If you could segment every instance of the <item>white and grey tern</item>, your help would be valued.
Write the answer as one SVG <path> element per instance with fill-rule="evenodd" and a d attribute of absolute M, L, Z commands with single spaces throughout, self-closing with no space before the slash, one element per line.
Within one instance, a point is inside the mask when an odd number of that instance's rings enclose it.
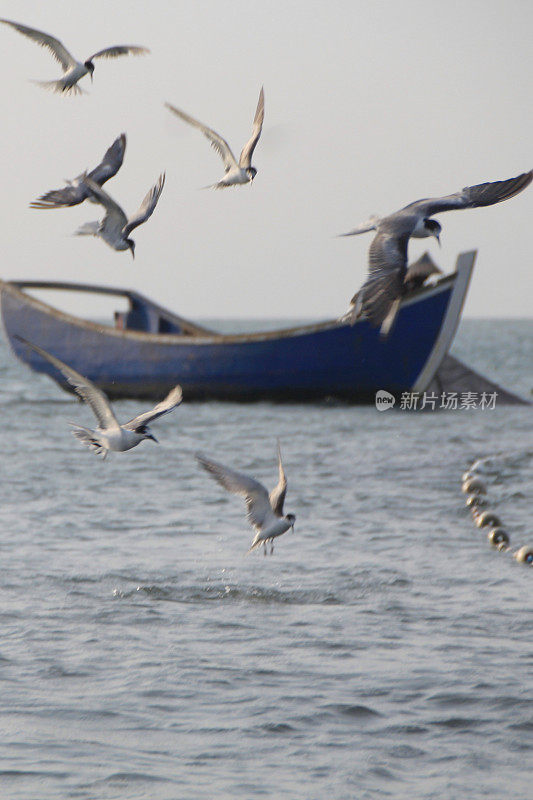
<path fill-rule="evenodd" d="M 60 40 L 44 32 L 13 21 L 1 18 L 0 22 L 12 27 L 20 33 L 33 40 L 39 45 L 48 49 L 61 66 L 64 75 L 59 79 L 52 81 L 36 81 L 39 85 L 57 92 L 66 94 L 71 93 L 78 94 L 83 91 L 78 85 L 78 81 L 86 75 L 90 75 L 92 82 L 94 69 L 94 60 L 98 58 L 113 58 L 127 54 L 140 55 L 151 52 L 146 47 L 135 45 L 116 45 L 97 51 L 83 61 L 77 61 L 65 47 Z"/>
<path fill-rule="evenodd" d="M 83 173 L 71 180 L 66 180 L 67 186 L 61 189 L 52 190 L 43 195 L 37 200 L 30 203 L 30 207 L 36 209 L 54 209 L 73 206 L 81 203 L 87 199 L 96 202 L 87 185 L 84 181 L 88 178 L 101 187 L 107 181 L 117 173 L 123 162 L 126 144 L 126 136 L 123 132 L 107 150 L 102 160 L 92 171 Z"/>
<path fill-rule="evenodd" d="M 248 553 L 263 544 L 265 556 L 267 552 L 267 543 L 270 543 L 270 553 L 273 553 L 273 540 L 290 529 L 294 530 L 295 514 L 289 513 L 284 515 L 283 510 L 287 487 L 287 482 L 282 462 L 280 447 L 278 443 L 278 460 L 279 478 L 276 487 L 269 493 L 263 485 L 255 479 L 210 459 L 200 454 L 195 455 L 198 463 L 210 474 L 228 491 L 244 498 L 246 503 L 248 523 L 255 529 L 256 533 Z"/>
<path fill-rule="evenodd" d="M 238 163 L 226 140 L 213 130 L 169 103 L 165 104 L 168 109 L 187 123 L 199 129 L 210 142 L 222 159 L 224 164 L 225 174 L 221 180 L 207 188 L 214 188 L 219 189 L 243 184 L 252 183 L 258 171 L 251 164 L 252 156 L 261 134 L 264 117 L 264 90 L 262 86 L 260 93 L 254 119 L 251 137 L 242 149 Z"/>
<path fill-rule="evenodd" d="M 85 223 L 75 231 L 75 235 L 91 235 L 100 238 L 116 251 L 130 250 L 133 258 L 135 257 L 135 241 L 129 237 L 131 232 L 137 227 L 145 222 L 153 213 L 160 197 L 165 181 L 165 173 L 162 173 L 156 183 L 147 194 L 138 210 L 128 218 L 122 208 L 93 180 L 87 176 L 82 178 L 82 185 L 85 186 L 93 200 L 105 207 L 106 213 L 102 220 Z"/>
<path fill-rule="evenodd" d="M 417 200 L 398 211 L 385 217 L 372 217 L 367 221 L 342 236 L 350 236 L 375 230 L 376 234 L 369 248 L 369 275 L 361 289 L 353 299 L 350 307 L 342 319 L 352 323 L 360 317 L 366 317 L 375 326 L 381 326 L 381 334 L 386 336 L 394 323 L 402 297 L 406 290 L 405 283 L 409 238 L 435 237 L 440 244 L 441 224 L 431 216 L 446 211 L 487 206 L 507 200 L 525 189 L 532 182 L 533 170 L 510 179 L 485 183 L 465 188 L 448 196 Z"/>
<path fill-rule="evenodd" d="M 182 402 L 182 389 L 178 384 L 170 391 L 164 400 L 159 403 L 151 410 L 140 414 L 123 425 L 119 425 L 107 396 L 93 382 L 39 346 L 17 335 L 18 340 L 37 353 L 62 373 L 74 390 L 89 406 L 97 419 L 98 427 L 91 429 L 72 423 L 73 427 L 72 433 L 81 442 L 89 447 L 98 455 L 103 455 L 104 460 L 109 451 L 121 452 L 132 449 L 142 441 L 148 439 L 157 442 L 148 425 L 161 416 L 171 411 Z"/>

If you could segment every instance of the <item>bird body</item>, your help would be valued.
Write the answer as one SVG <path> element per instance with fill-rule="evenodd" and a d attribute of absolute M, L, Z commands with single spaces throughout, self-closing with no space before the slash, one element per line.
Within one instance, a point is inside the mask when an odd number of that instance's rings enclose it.
<path fill-rule="evenodd" d="M 206 188 L 214 188 L 218 189 L 227 188 L 231 186 L 241 185 L 249 183 L 254 179 L 251 177 L 249 169 L 244 169 L 237 165 L 227 170 L 227 171 L 222 179 L 215 184 L 211 185 Z"/>
<path fill-rule="evenodd" d="M 200 130 L 207 138 L 223 160 L 225 173 L 222 179 L 208 188 L 214 188 L 218 189 L 250 183 L 254 180 L 257 170 L 251 165 L 251 161 L 253 153 L 261 134 L 264 117 L 264 90 L 261 88 L 253 123 L 252 134 L 249 140 L 242 149 L 238 163 L 227 142 L 215 131 L 171 104 L 165 104 L 170 111 L 192 126 Z"/>
<path fill-rule="evenodd" d="M 279 476 L 278 483 L 269 495 L 265 487 L 257 480 L 198 454 L 196 456 L 198 463 L 210 474 L 228 491 L 243 497 L 246 503 L 247 511 L 247 519 L 256 532 L 248 553 L 263 544 L 265 556 L 267 542 L 271 545 L 270 552 L 273 553 L 273 540 L 295 526 L 295 516 L 291 513 L 284 515 L 283 508 L 287 486 L 287 482 L 282 462 L 280 448 L 278 444 L 278 460 Z"/>
<path fill-rule="evenodd" d="M 7 19 L 0 18 L 0 23 L 8 25 L 34 41 L 39 45 L 48 49 L 56 60 L 60 63 L 63 73 L 60 79 L 53 81 L 36 81 L 39 85 L 57 92 L 65 94 L 78 94 L 82 92 L 78 84 L 79 80 L 89 73 L 92 78 L 94 70 L 94 58 L 112 58 L 129 54 L 139 55 L 150 52 L 147 48 L 135 45 L 116 45 L 97 51 L 82 62 L 73 57 L 60 40 L 51 35 L 44 32 Z"/>
<path fill-rule="evenodd" d="M 273 551 L 273 539 L 283 534 L 293 527 L 294 520 L 288 517 L 292 517 L 295 515 L 287 515 L 287 518 L 284 517 L 276 520 L 262 530 L 257 532 L 251 545 L 248 552 L 250 552 L 261 545 L 264 545 L 266 552 L 266 544 L 270 542 L 271 544 L 271 554 Z"/>
<path fill-rule="evenodd" d="M 109 451 L 122 452 L 133 448 L 146 438 L 156 441 L 149 427 L 149 423 L 178 406 L 182 400 L 182 390 L 178 384 L 169 393 L 166 398 L 149 411 L 144 412 L 122 425 L 119 424 L 107 397 L 95 384 L 59 359 L 40 347 L 16 335 L 18 340 L 37 353 L 62 373 L 74 390 L 89 406 L 97 419 L 98 425 L 94 430 L 71 423 L 73 427 L 72 433 L 79 441 L 88 446 L 98 455 L 103 455 L 104 459 Z"/>
<path fill-rule="evenodd" d="M 53 209 L 77 205 L 88 199 L 92 202 L 96 202 L 84 180 L 88 178 L 100 186 L 116 174 L 122 165 L 126 146 L 126 136 L 123 132 L 107 150 L 101 162 L 89 173 L 83 173 L 71 180 L 66 180 L 67 186 L 62 189 L 52 190 L 43 195 L 38 200 L 31 202 L 30 207 L 36 209 Z"/>
<path fill-rule="evenodd" d="M 32 81 L 43 88 L 53 91 L 60 94 L 67 94 L 71 93 L 75 95 L 83 93 L 83 89 L 78 85 L 78 81 L 87 74 L 89 74 L 89 70 L 87 66 L 80 62 L 76 62 L 67 69 L 62 77 L 56 80 L 43 81 L 39 80 Z"/>
<path fill-rule="evenodd" d="M 131 449 L 140 443 L 144 438 L 152 438 L 124 428 L 118 424 L 107 428 L 97 427 L 95 430 L 82 427 L 83 426 L 73 425 L 72 433 L 78 440 L 90 447 L 98 454 L 104 453 L 104 458 L 108 451 L 122 452 Z"/>
<path fill-rule="evenodd" d="M 407 271 L 408 244 L 410 238 L 434 237 L 440 242 L 441 224 L 430 217 L 435 214 L 452 210 L 488 206 L 510 198 L 522 191 L 530 184 L 533 178 L 533 170 L 510 179 L 485 183 L 465 188 L 451 195 L 438 198 L 427 198 L 413 202 L 402 209 L 385 217 L 372 217 L 366 222 L 344 235 L 349 236 L 375 230 L 376 234 L 370 246 L 368 259 L 369 275 L 347 312 L 341 319 L 353 323 L 361 316 L 367 317 L 374 326 L 381 326 L 381 334 L 386 336 L 394 323 L 401 299 L 406 290 L 405 279 Z"/>
<path fill-rule="evenodd" d="M 165 174 L 162 173 L 157 182 L 147 194 L 137 212 L 128 218 L 123 210 L 98 183 L 87 176 L 83 178 L 82 183 L 91 197 L 105 208 L 106 213 L 101 221 L 94 221 L 86 223 L 75 231 L 75 235 L 91 235 L 99 237 L 115 250 L 122 251 L 129 249 L 134 257 L 135 249 L 135 241 L 128 237 L 130 233 L 149 218 L 155 209 L 165 182 Z"/>

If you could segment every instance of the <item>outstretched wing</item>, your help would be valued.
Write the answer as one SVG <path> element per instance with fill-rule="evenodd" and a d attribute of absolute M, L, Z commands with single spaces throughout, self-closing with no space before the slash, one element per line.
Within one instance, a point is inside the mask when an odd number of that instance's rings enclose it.
<path fill-rule="evenodd" d="M 445 197 L 424 199 L 416 201 L 405 207 L 402 211 L 409 210 L 427 216 L 451 210 L 487 206 L 509 199 L 524 190 L 531 182 L 533 178 L 533 170 L 510 179 L 486 183 L 464 188 L 460 191 Z"/>
<path fill-rule="evenodd" d="M 164 400 L 159 403 L 151 410 L 143 413 L 139 415 L 123 425 L 123 428 L 134 431 L 149 424 L 161 416 L 169 412 L 179 405 L 182 401 L 182 390 L 180 385 L 176 385 L 169 393 Z"/>
<path fill-rule="evenodd" d="M 249 140 L 242 149 L 239 160 L 239 166 L 244 169 L 250 167 L 253 153 L 261 134 L 264 117 L 264 90 L 262 86 L 260 92 L 258 102 L 254 119 L 251 138 Z"/>
<path fill-rule="evenodd" d="M 391 310 L 396 313 L 398 302 L 404 291 L 404 282 L 407 260 L 407 249 L 409 238 L 408 234 L 392 235 L 378 232 L 369 247 L 369 274 L 367 279 L 358 294 L 356 302 L 362 313 L 374 326 L 383 325 Z M 383 333 L 387 333 L 394 319 L 390 319 Z"/>
<path fill-rule="evenodd" d="M 253 478 L 233 470 L 219 463 L 197 454 L 196 458 L 199 464 L 210 474 L 228 491 L 245 499 L 247 510 L 247 519 L 252 526 L 259 530 L 276 520 L 271 507 L 267 491 L 264 486 Z"/>
<path fill-rule="evenodd" d="M 269 501 L 273 511 L 276 516 L 281 517 L 283 516 L 283 509 L 287 487 L 287 481 L 282 462 L 280 444 L 278 439 L 278 462 L 279 478 L 278 483 L 269 496 Z"/>
<path fill-rule="evenodd" d="M 123 229 L 124 235 L 127 236 L 137 227 L 146 221 L 152 214 L 157 204 L 165 183 L 165 173 L 161 173 L 157 182 L 150 190 L 145 197 L 137 212 L 128 219 Z"/>
<path fill-rule="evenodd" d="M 100 186 L 116 174 L 122 165 L 126 146 L 126 134 L 122 133 L 106 151 L 102 160 L 92 171 L 88 173 L 87 177 L 100 185 Z"/>
<path fill-rule="evenodd" d="M 38 346 L 30 342 L 19 336 L 16 336 L 17 339 L 36 352 L 60 371 L 77 393 L 91 408 L 100 426 L 104 428 L 119 427 L 118 423 L 109 402 L 107 397 L 96 385 L 59 359 Z"/>
<path fill-rule="evenodd" d="M 88 190 L 80 183 L 71 183 L 63 188 L 55 190 L 50 190 L 29 204 L 30 208 L 36 209 L 47 210 L 73 206 L 80 203 L 89 196 Z"/>
<path fill-rule="evenodd" d="M 218 133 L 176 107 L 168 103 L 165 103 L 166 107 L 173 113 L 189 124 L 201 131 L 221 157 L 226 171 L 232 168 L 238 166 L 235 158 L 228 144 Z"/>
<path fill-rule="evenodd" d="M 147 48 L 142 46 L 132 45 L 116 45 L 101 50 L 95 53 L 88 58 L 87 61 L 91 61 L 96 58 L 113 58 L 128 54 L 137 55 L 144 55 L 151 51 Z"/>
<path fill-rule="evenodd" d="M 36 209 L 51 209 L 74 206 L 81 203 L 92 194 L 84 182 L 84 178 L 89 178 L 100 186 L 111 177 L 115 175 L 122 164 L 125 150 L 126 140 L 125 134 L 121 134 L 107 150 L 101 162 L 88 174 L 83 173 L 62 189 L 52 190 L 44 194 L 37 200 L 30 203 L 30 207 Z"/>
<path fill-rule="evenodd" d="M 47 48 L 61 65 L 64 72 L 77 63 L 75 59 L 58 39 L 44 32 L 6 19 L 0 19 L 0 22 L 9 25 L 22 34 L 31 39 L 41 46 Z"/>

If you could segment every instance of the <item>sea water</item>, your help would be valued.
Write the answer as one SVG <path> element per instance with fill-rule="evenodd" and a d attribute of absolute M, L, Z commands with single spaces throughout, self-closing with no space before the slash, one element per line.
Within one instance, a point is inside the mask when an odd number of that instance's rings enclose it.
<path fill-rule="evenodd" d="M 461 491 L 461 475 L 478 457 L 500 455 L 485 475 L 490 506 L 502 517 L 513 550 L 532 541 L 533 447 L 531 405 L 418 412 L 326 403 L 300 404 L 188 402 L 152 425 L 158 439 L 101 461 L 70 436 L 68 422 L 93 425 L 91 410 L 15 360 L 3 341 L 0 345 L 0 632 L 0 796 L 9 800 L 177 800 L 201 798 L 289 798 L 293 800 L 530 799 L 533 769 L 533 570 L 488 545 L 486 531 L 475 527 Z M 285 510 L 296 515 L 295 530 L 276 540 L 273 556 L 246 552 L 252 539 L 241 499 L 228 494 L 194 462 L 198 451 L 254 476 L 271 489 L 277 481 L 276 438 L 280 439 L 289 484 Z M 532 397 L 532 322 L 464 321 L 453 352 L 521 396 Z M 132 400 L 114 403 L 119 421 L 126 421 L 150 404 Z"/>

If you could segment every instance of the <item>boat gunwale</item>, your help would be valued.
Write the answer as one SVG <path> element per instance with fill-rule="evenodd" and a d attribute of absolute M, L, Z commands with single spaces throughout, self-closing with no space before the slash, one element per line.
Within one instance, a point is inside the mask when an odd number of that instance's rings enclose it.
<path fill-rule="evenodd" d="M 178 317 L 136 291 L 84 284 L 38 281 L 7 281 L 0 279 L 0 295 L 6 291 L 17 297 L 23 302 L 30 304 L 43 313 L 76 327 L 123 339 L 138 340 L 166 345 L 199 345 L 256 342 L 308 335 L 316 332 L 345 327 L 356 327 L 338 319 L 321 321 L 292 327 L 265 331 L 224 334 L 206 329 L 204 333 L 184 334 L 151 332 L 117 328 L 111 325 L 84 319 L 57 308 L 33 296 L 24 290 L 30 288 L 54 291 L 64 290 L 113 295 L 136 299 L 147 303 L 148 307 Z M 420 295 L 431 295 L 446 290 L 449 284 L 453 284 L 458 276 L 455 271 L 442 277 L 434 283 L 417 289 L 402 301 L 402 305 L 410 305 L 420 299 Z M 196 325 L 183 318 L 184 322 L 194 326 Z M 355 325 L 367 320 L 360 319 Z"/>

